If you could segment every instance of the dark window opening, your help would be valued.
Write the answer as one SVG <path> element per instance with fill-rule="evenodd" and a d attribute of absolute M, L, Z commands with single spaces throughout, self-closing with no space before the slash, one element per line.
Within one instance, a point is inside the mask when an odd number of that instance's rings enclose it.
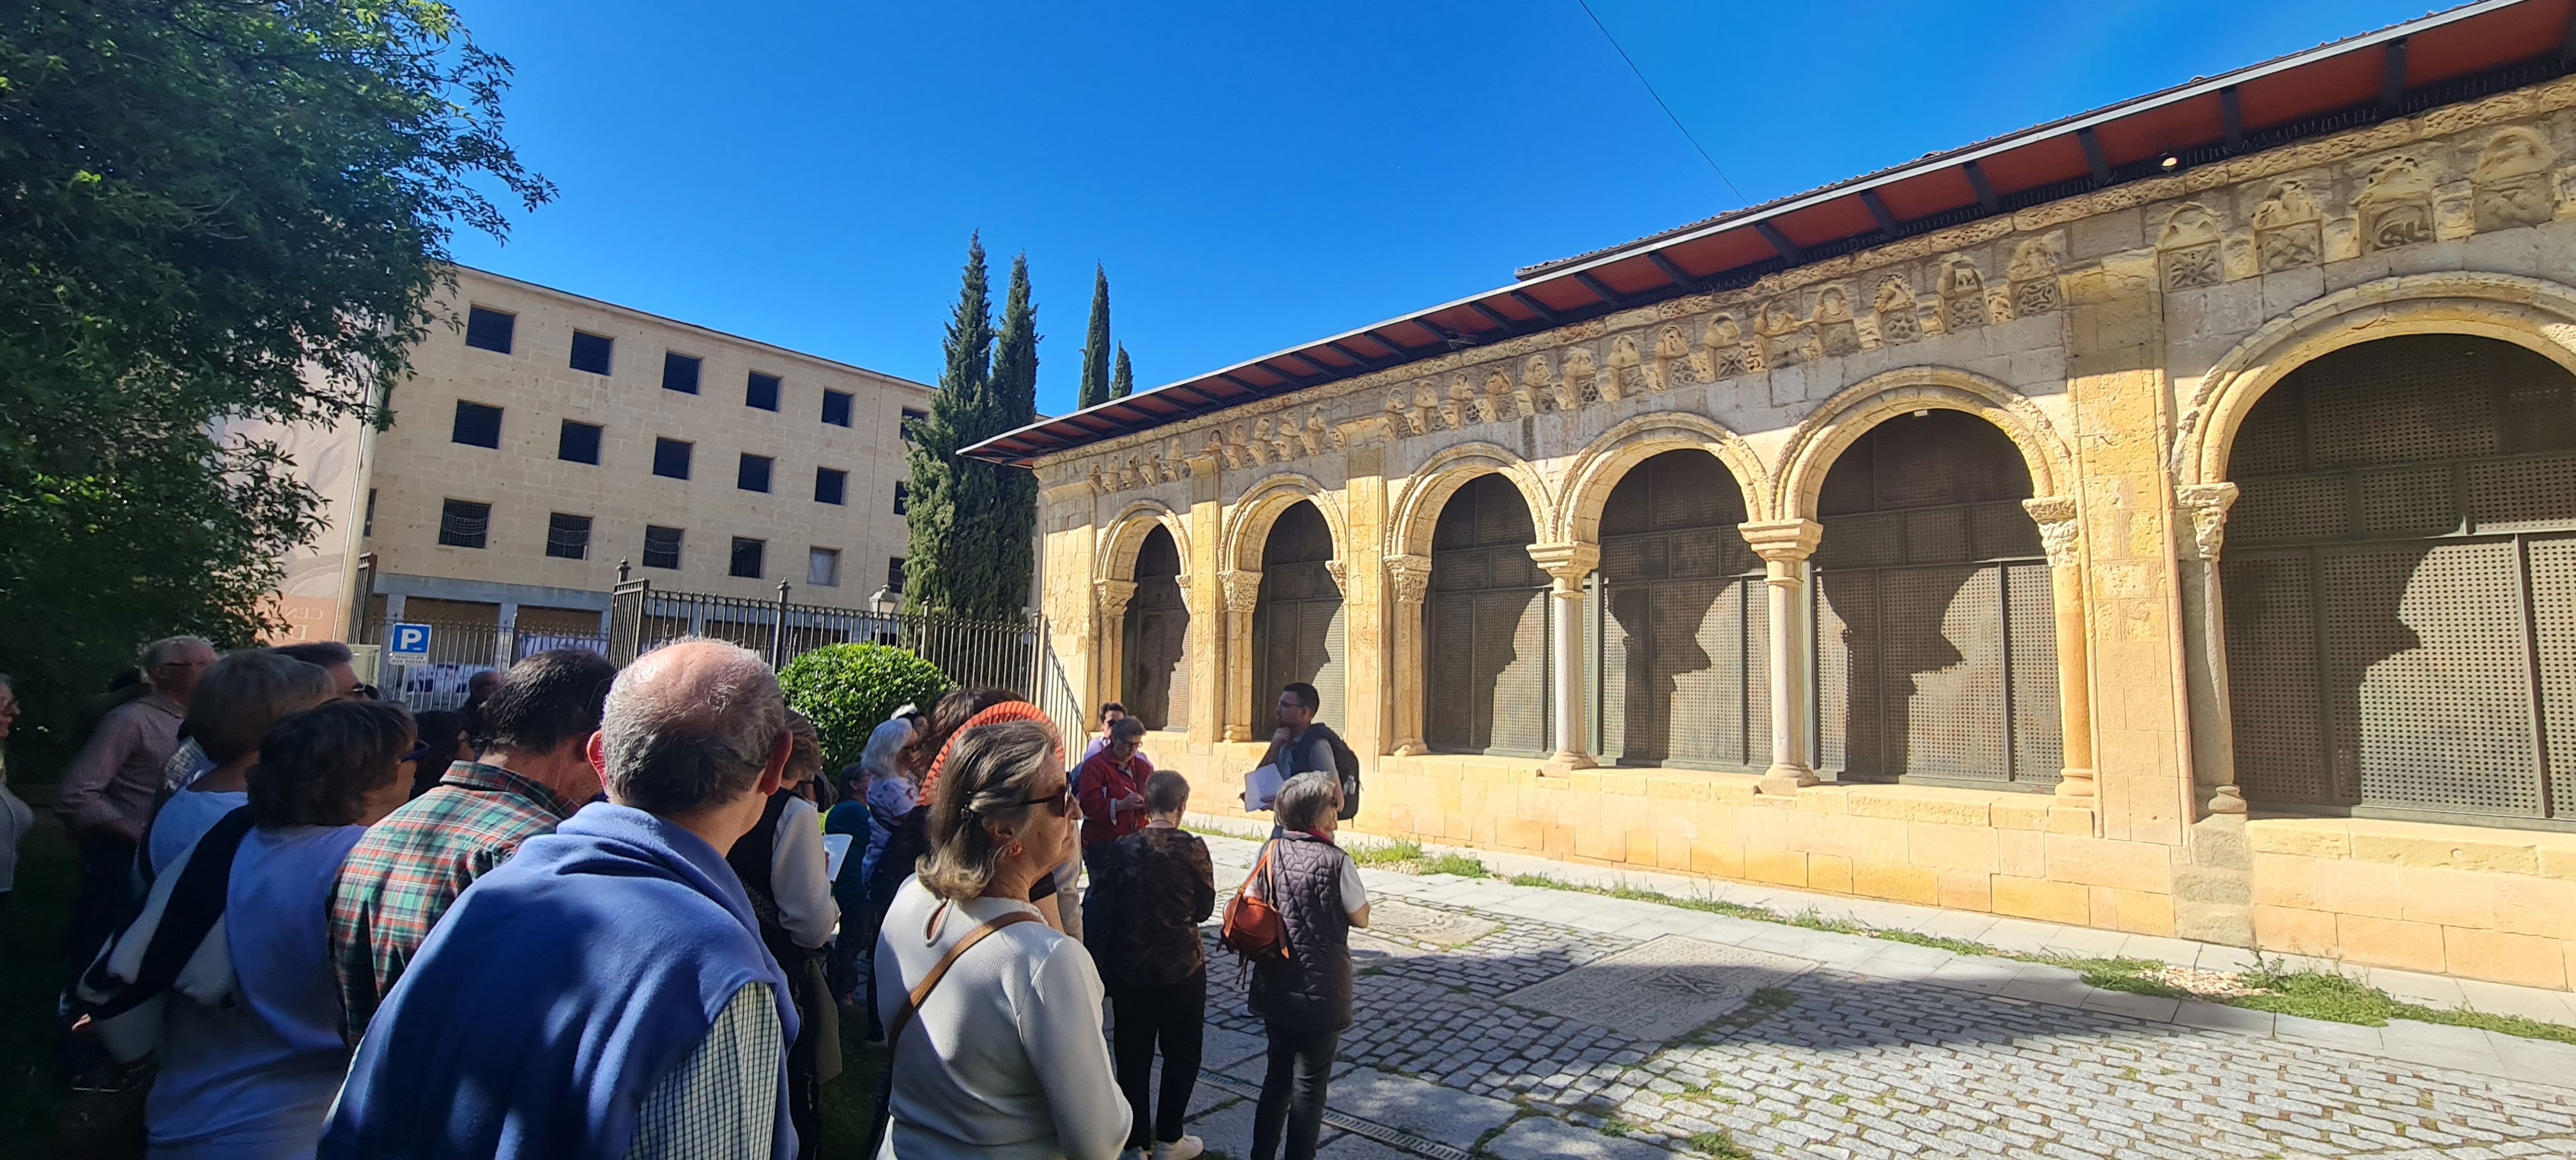
<path fill-rule="evenodd" d="M 781 379 L 777 376 L 754 372 L 748 375 L 746 391 L 746 406 L 775 412 L 779 410 L 779 402 Z"/>
<path fill-rule="evenodd" d="M 698 357 L 672 352 L 666 352 L 661 386 L 667 390 L 695 395 L 699 392 L 700 375 L 702 363 Z"/>
<path fill-rule="evenodd" d="M 905 559 L 901 557 L 889 557 L 886 586 L 891 592 L 900 593 L 904 591 L 905 573 Z"/>
<path fill-rule="evenodd" d="M 827 424 L 845 427 L 852 426 L 852 413 L 853 395 L 847 392 L 827 390 L 823 393 L 821 420 Z"/>
<path fill-rule="evenodd" d="M 751 538 L 734 537 L 731 542 L 731 551 L 729 575 L 738 578 L 758 578 L 762 576 L 765 541 Z"/>
<path fill-rule="evenodd" d="M 573 369 L 604 375 L 610 374 L 613 340 L 607 337 L 576 331 L 572 339 L 570 365 Z"/>
<path fill-rule="evenodd" d="M 456 404 L 451 437 L 454 443 L 498 449 L 503 408 L 476 403 L 460 401 Z"/>
<path fill-rule="evenodd" d="M 362 528 L 362 536 L 372 536 L 378 495 L 377 489 L 369 488 Z"/>
<path fill-rule="evenodd" d="M 684 533 L 682 529 L 647 525 L 642 558 L 643 567 L 679 569 Z"/>
<path fill-rule="evenodd" d="M 912 408 L 902 408 L 899 423 L 899 435 L 906 442 L 915 441 L 914 424 L 929 419 L 929 413 L 924 410 Z"/>
<path fill-rule="evenodd" d="M 895 484 L 893 513 L 900 516 L 907 514 L 908 502 L 908 487 L 906 483 L 899 481 Z"/>
<path fill-rule="evenodd" d="M 545 554 L 550 557 L 578 560 L 586 559 L 592 530 L 592 517 L 560 513 L 551 513 Z"/>
<path fill-rule="evenodd" d="M 815 481 L 814 498 L 816 502 L 838 505 L 845 504 L 847 471 L 828 468 L 818 468 Z"/>
<path fill-rule="evenodd" d="M 690 478 L 692 443 L 657 436 L 654 455 L 653 475 L 684 480 Z"/>
<path fill-rule="evenodd" d="M 764 493 L 770 492 L 773 458 L 745 453 L 740 456 L 736 486 L 742 490 Z"/>
<path fill-rule="evenodd" d="M 511 314 L 478 307 L 469 307 L 465 336 L 467 346 L 509 355 L 512 351 L 516 316 Z"/>
<path fill-rule="evenodd" d="M 807 583 L 814 586 L 827 587 L 838 587 L 840 550 L 816 547 L 809 549 L 809 566 Z"/>
<path fill-rule="evenodd" d="M 565 461 L 594 465 L 599 463 L 603 428 L 598 425 L 569 420 L 563 420 L 559 436 L 558 459 Z"/>
<path fill-rule="evenodd" d="M 446 498 L 443 505 L 438 541 L 441 546 L 481 549 L 486 547 L 490 521 L 491 504 Z"/>

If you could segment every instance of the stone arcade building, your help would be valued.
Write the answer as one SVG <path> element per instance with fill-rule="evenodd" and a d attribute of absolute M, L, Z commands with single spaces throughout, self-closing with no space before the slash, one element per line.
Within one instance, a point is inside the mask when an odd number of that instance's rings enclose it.
<path fill-rule="evenodd" d="M 1308 679 L 1370 770 L 1361 829 L 2564 988 L 2576 974 L 2576 99 L 2569 0 L 2470 6 L 1520 275 L 1516 284 L 1010 433 L 973 451 L 1040 473 L 1046 609 L 1064 668 L 1090 704 L 1117 697 L 1159 729 L 1148 747 L 1221 809 L 1261 751 L 1277 686 Z"/>

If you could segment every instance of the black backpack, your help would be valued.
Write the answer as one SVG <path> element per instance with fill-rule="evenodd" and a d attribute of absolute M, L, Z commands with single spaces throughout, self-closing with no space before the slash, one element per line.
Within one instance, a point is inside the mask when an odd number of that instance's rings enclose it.
<path fill-rule="evenodd" d="M 1334 730 L 1317 723 L 1309 728 L 1323 732 L 1332 752 L 1337 775 L 1342 789 L 1343 800 L 1338 820 L 1347 821 L 1355 818 L 1359 810 L 1361 791 L 1361 769 L 1359 757 Z"/>

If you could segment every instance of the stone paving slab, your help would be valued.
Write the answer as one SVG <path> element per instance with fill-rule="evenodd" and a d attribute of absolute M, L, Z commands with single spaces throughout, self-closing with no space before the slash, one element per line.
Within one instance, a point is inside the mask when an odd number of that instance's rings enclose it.
<path fill-rule="evenodd" d="M 1503 1100 L 1479 1096 L 1423 1080 L 1393 1075 L 1373 1069 L 1357 1069 L 1332 1081 L 1328 1100 L 1330 1108 L 1428 1139 L 1465 1145 L 1511 1120 L 1520 1111 L 1514 1104 Z"/>
<path fill-rule="evenodd" d="M 1636 1140 L 1615 1138 L 1550 1119 L 1532 1118 L 1517 1122 L 1486 1146 L 1486 1151 L 1505 1160 L 1551 1160 L 1562 1157 L 1577 1160 L 1668 1160 L 1668 1151 Z"/>

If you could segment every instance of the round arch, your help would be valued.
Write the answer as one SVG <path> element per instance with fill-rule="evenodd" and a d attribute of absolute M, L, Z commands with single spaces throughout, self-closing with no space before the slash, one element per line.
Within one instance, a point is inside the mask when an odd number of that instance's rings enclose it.
<path fill-rule="evenodd" d="M 1660 453 L 1678 449 L 1700 449 L 1716 457 L 1741 489 L 1749 523 L 1769 519 L 1771 477 L 1756 453 L 1740 435 L 1706 417 L 1681 411 L 1639 415 L 1611 427 L 1575 457 L 1567 475 L 1566 501 L 1552 523 L 1542 523 L 1555 542 L 1597 543 L 1599 519 L 1614 489 L 1632 467 Z"/>
<path fill-rule="evenodd" d="M 1331 496 L 1315 479 L 1300 473 L 1282 472 L 1257 481 L 1238 498 L 1228 514 L 1221 550 L 1222 568 L 1253 572 L 1260 571 L 1269 534 L 1279 516 L 1300 501 L 1312 502 L 1324 518 L 1333 538 L 1335 560 L 1348 560 L 1350 545 L 1346 523 Z"/>
<path fill-rule="evenodd" d="M 1122 509 L 1102 530 L 1100 548 L 1095 555 L 1096 569 L 1093 580 L 1132 580 L 1137 556 L 1152 529 L 1159 526 L 1171 535 L 1185 570 L 1191 558 L 1186 520 L 1167 505 L 1154 500 L 1139 500 Z"/>
<path fill-rule="evenodd" d="M 1538 470 L 1505 448 L 1492 443 L 1477 442 L 1450 447 L 1429 458 L 1410 475 L 1397 498 L 1389 543 L 1390 554 L 1428 555 L 1441 509 L 1460 487 L 1484 475 L 1498 473 L 1508 477 L 1531 512 L 1533 525 L 1543 533 L 1552 526 L 1555 504 Z"/>
<path fill-rule="evenodd" d="M 2180 422 L 2172 467 L 2178 487 L 2224 482 L 2235 437 L 2253 406 L 2288 373 L 2324 354 L 2370 340 L 2411 334 L 2464 334 L 2501 340 L 2535 351 L 2576 375 L 2576 287 L 2526 276 L 2472 271 L 2406 275 L 2376 280 L 2320 297 L 2264 324 L 2220 358 L 2202 378 Z"/>
<path fill-rule="evenodd" d="M 1980 417 L 2000 429 L 2023 455 L 2036 498 L 2059 497 L 2072 487 L 2075 476 L 2071 452 L 2034 402 L 1990 378 L 1954 368 L 1922 366 L 1881 372 L 1836 395 L 1798 425 L 1784 450 L 1771 518 L 1814 518 L 1818 494 L 1834 462 L 1862 435 L 1886 419 L 1924 409 L 1956 410 Z"/>

